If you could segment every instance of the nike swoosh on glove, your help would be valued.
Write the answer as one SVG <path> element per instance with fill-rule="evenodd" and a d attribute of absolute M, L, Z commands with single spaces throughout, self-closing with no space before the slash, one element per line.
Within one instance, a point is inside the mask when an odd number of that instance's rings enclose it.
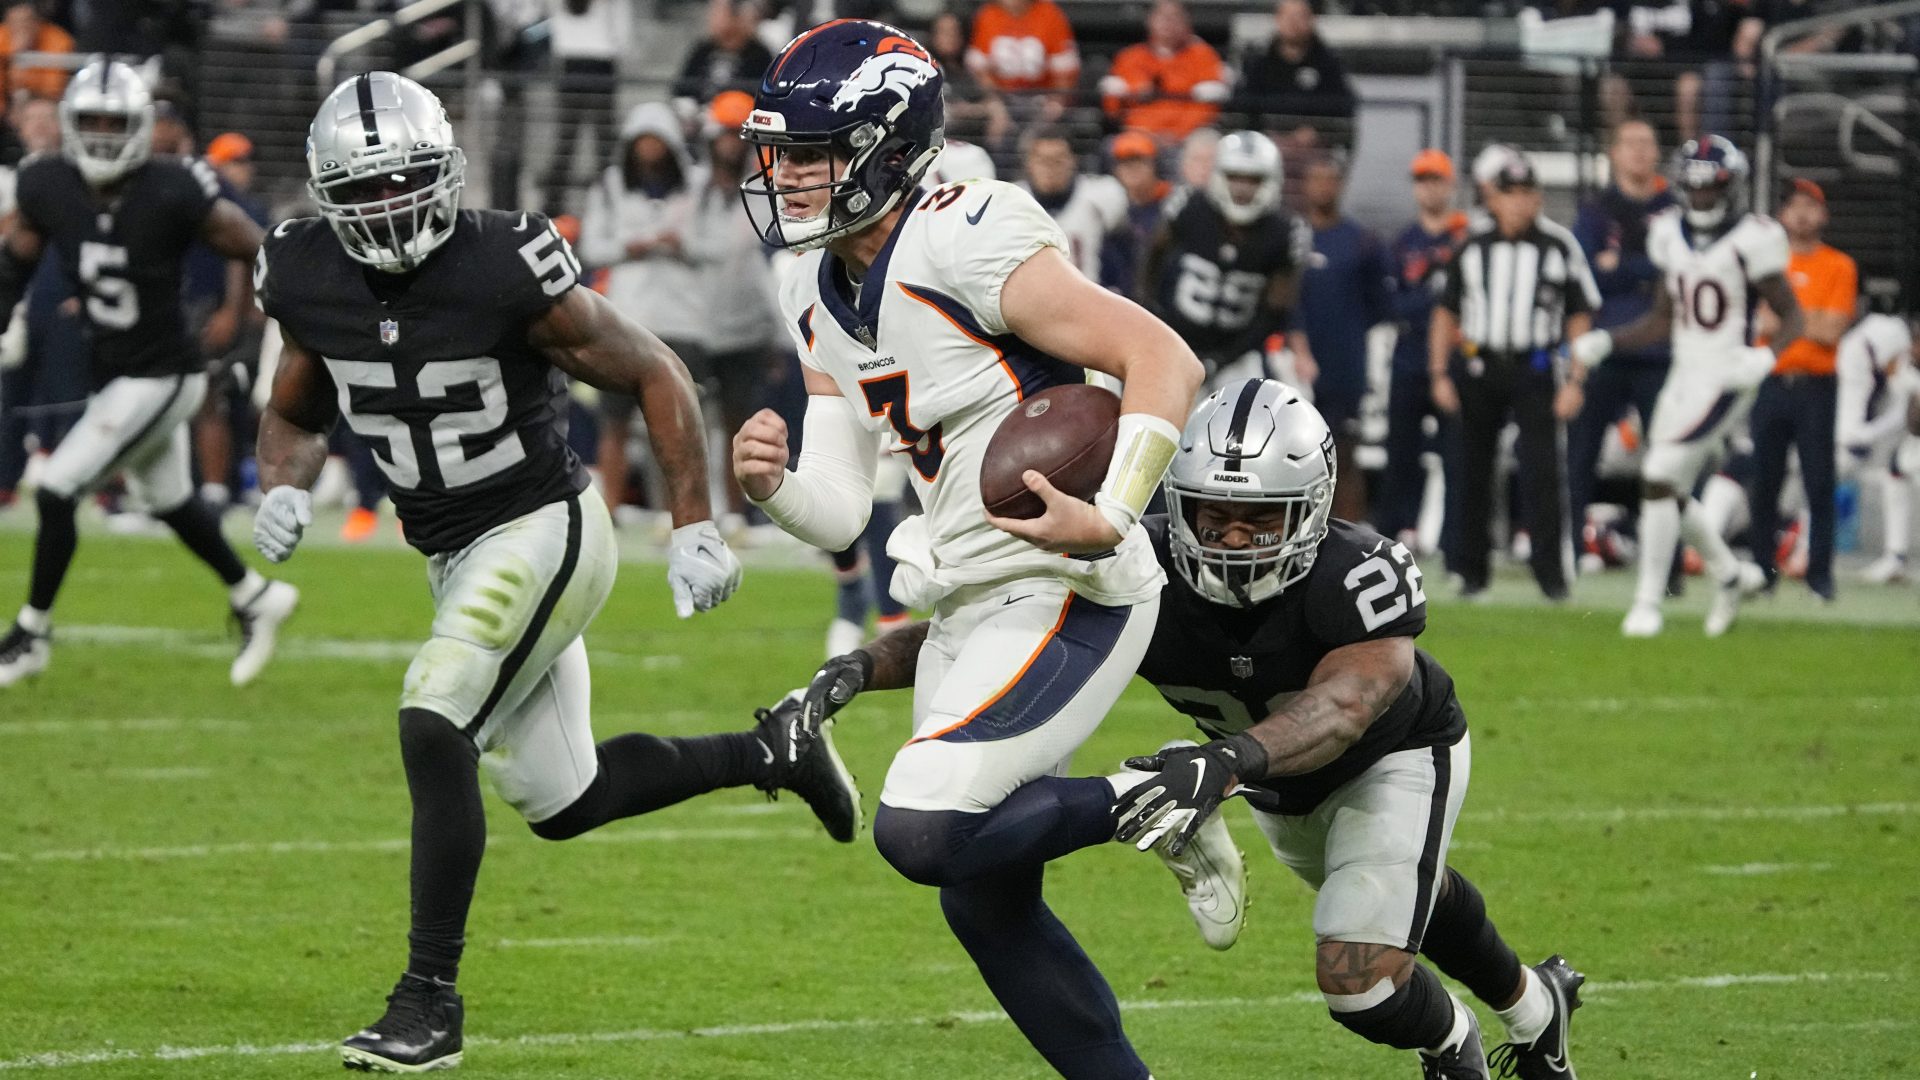
<path fill-rule="evenodd" d="M 255 515 L 254 524 L 254 544 L 263 556 L 273 563 L 283 562 L 290 556 L 302 537 L 304 528 L 312 524 L 311 494 L 306 490 L 282 484 L 268 491 Z"/>
<path fill-rule="evenodd" d="M 816 732 L 842 708 L 864 689 L 873 672 L 873 658 L 863 650 L 856 651 L 828 660 L 816 673 L 802 695 L 802 720 L 809 731 Z"/>
<path fill-rule="evenodd" d="M 736 591 L 742 579 L 743 569 L 711 520 L 674 528 L 670 538 L 668 576 L 677 615 L 683 619 L 718 606 Z"/>
<path fill-rule="evenodd" d="M 1117 821 L 1115 839 L 1123 843 L 1137 840 L 1136 847 L 1145 852 L 1166 843 L 1168 854 L 1179 857 L 1223 800 L 1238 791 L 1238 773 L 1263 777 L 1266 770 L 1266 752 L 1252 736 L 1243 733 L 1201 746 L 1170 747 L 1150 756 L 1129 758 L 1127 768 L 1158 773 L 1121 795 L 1115 810 Z"/>

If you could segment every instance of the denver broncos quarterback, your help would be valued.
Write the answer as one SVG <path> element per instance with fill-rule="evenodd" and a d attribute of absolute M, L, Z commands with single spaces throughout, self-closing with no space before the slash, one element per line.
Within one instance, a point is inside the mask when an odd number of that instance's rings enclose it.
<path fill-rule="evenodd" d="M 781 310 L 804 363 L 809 400 L 798 467 L 788 470 L 787 426 L 769 410 L 755 415 L 733 439 L 733 466 L 745 492 L 790 534 L 829 551 L 846 547 L 864 526 L 882 440 L 905 458 L 925 514 L 905 521 L 890 538 L 896 599 L 936 612 L 917 679 L 911 740 L 892 761 L 873 826 L 877 849 L 907 879 L 938 888 L 947 922 L 1022 1033 L 1056 1071 L 1075 1080 L 1141 1080 L 1150 1074 L 1126 1038 L 1111 988 L 1041 897 L 1045 861 L 1111 838 L 1112 781 L 1054 775 L 1100 722 L 1129 679 L 1151 635 L 1163 577 L 1139 519 L 1170 458 L 1202 370 L 1189 349 L 1160 320 L 1084 278 L 1067 260 L 1065 237 L 1031 195 L 1008 183 L 967 180 L 924 191 L 919 183 L 943 147 L 942 73 L 920 44 L 888 24 L 843 18 L 808 31 L 786 46 L 765 75 L 742 134 L 758 149 L 760 171 L 743 183 L 744 199 L 769 243 L 802 251 L 781 286 Z M 1117 448 L 1095 503 L 1064 496 L 1031 471 L 1025 479 L 1048 509 L 1033 521 L 989 519 L 978 494 L 981 459 L 994 428 L 1028 393 L 1083 378 L 1088 368 L 1124 382 Z M 803 733 L 818 729 L 792 697 L 774 711 L 800 714 Z"/>
<path fill-rule="evenodd" d="M 1134 771 L 1114 806 L 1114 836 L 1144 849 L 1182 851 L 1224 825 L 1216 811 L 1226 797 L 1245 796 L 1276 857 L 1315 890 L 1316 976 L 1333 1020 L 1370 1041 L 1416 1052 L 1428 1080 L 1488 1080 L 1491 1062 L 1522 1080 L 1574 1080 L 1567 1035 L 1583 977 L 1558 956 L 1525 968 L 1491 923 L 1479 890 L 1445 860 L 1466 791 L 1471 757 L 1466 720 L 1449 673 L 1413 642 L 1427 624 L 1422 575 L 1405 546 L 1329 514 L 1335 475 L 1332 433 L 1319 413 L 1283 382 L 1250 378 L 1221 388 L 1195 410 L 1166 478 L 1169 513 L 1143 519 L 1157 559 L 1168 575 L 1152 639 L 1137 672 L 1213 740 L 1202 747 L 1181 739 L 1126 763 Z M 823 665 L 800 696 L 802 709 L 828 718 L 860 692 L 914 685 L 930 627 L 920 622 Z M 1416 956 L 1462 982 L 1501 1016 L 1511 1040 L 1485 1056 L 1476 1019 Z M 1209 946 L 1229 948 L 1238 936 L 1245 905 L 1193 909 Z"/>
<path fill-rule="evenodd" d="M 477 767 L 541 838 L 559 840 L 720 787 L 750 784 L 800 793 L 837 840 L 851 841 L 858 827 L 858 792 L 826 737 L 796 743 L 786 723 L 766 715 L 756 729 L 687 739 L 627 733 L 594 746 L 590 723 L 588 654 L 581 636 L 611 592 L 618 558 L 610 515 L 564 438 L 567 375 L 638 398 L 665 474 L 674 523 L 667 573 L 681 617 L 719 605 L 737 588 L 742 571 L 712 522 L 701 415 L 686 367 L 659 340 L 584 287 L 570 247 L 544 216 L 458 209 L 466 162 L 439 100 L 413 80 L 378 71 L 343 82 L 322 104 L 309 136 L 310 191 L 322 215 L 280 224 L 263 245 L 254 278 L 262 307 L 280 323 L 285 344 L 258 440 L 264 502 L 255 522 L 255 544 L 274 562 L 288 558 L 311 519 L 309 491 L 327 455 L 327 431 L 341 417 L 374 446 L 411 544 L 425 552 L 436 617 L 406 676 L 399 707 L 400 748 L 413 808 L 410 957 L 383 1016 L 344 1042 L 349 1068 L 409 1073 L 455 1066 L 463 1053 L 463 1002 L 454 988 L 470 901 L 486 840 Z"/>

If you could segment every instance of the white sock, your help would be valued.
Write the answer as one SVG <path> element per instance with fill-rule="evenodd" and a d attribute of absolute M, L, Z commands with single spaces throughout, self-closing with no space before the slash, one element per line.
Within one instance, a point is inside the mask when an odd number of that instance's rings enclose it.
<path fill-rule="evenodd" d="M 1888 555 L 1905 558 L 1910 547 L 1912 486 L 1907 478 L 1888 474 L 1883 477 L 1882 489 L 1885 550 Z"/>
<path fill-rule="evenodd" d="M 30 606 L 23 606 L 16 618 L 16 622 L 24 629 L 32 634 L 43 636 L 49 632 L 50 626 L 50 612 L 34 608 Z"/>
<path fill-rule="evenodd" d="M 1678 543 L 1681 525 L 1680 506 L 1671 498 L 1642 500 L 1639 524 L 1640 556 L 1639 575 L 1634 600 L 1635 606 L 1659 606 L 1665 595 L 1669 573 Z"/>
<path fill-rule="evenodd" d="M 1539 1038 L 1553 1017 L 1553 999 L 1543 982 L 1532 969 L 1522 966 L 1524 987 L 1519 1000 L 1509 1009 L 1495 1010 L 1507 1029 L 1510 1041 L 1521 1046 L 1529 1046 Z"/>
<path fill-rule="evenodd" d="M 1467 1006 L 1449 991 L 1448 996 L 1454 1011 L 1453 1024 L 1447 1036 L 1438 1045 L 1419 1051 L 1430 1056 L 1440 1055 L 1460 1045 L 1470 1030 L 1471 1021 Z"/>
<path fill-rule="evenodd" d="M 1686 502 L 1681 519 L 1685 537 L 1700 553 L 1715 581 L 1724 584 L 1738 575 L 1738 560 L 1715 526 L 1706 510 L 1698 500 L 1690 498 Z"/>
<path fill-rule="evenodd" d="M 231 500 L 231 493 L 228 487 L 223 484 L 208 482 L 201 485 L 199 493 L 201 500 L 216 510 L 226 507 Z"/>
<path fill-rule="evenodd" d="M 267 582 L 257 571 L 249 568 L 241 581 L 229 587 L 230 602 L 236 607 L 254 599 Z"/>

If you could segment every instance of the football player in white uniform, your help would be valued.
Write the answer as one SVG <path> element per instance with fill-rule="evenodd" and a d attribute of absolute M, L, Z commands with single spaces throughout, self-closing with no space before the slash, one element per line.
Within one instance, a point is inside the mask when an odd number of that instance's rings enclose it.
<path fill-rule="evenodd" d="M 746 493 L 789 533 L 830 551 L 846 547 L 864 526 L 880 444 L 905 457 L 925 514 L 902 523 L 887 545 L 899 561 L 891 592 L 904 603 L 936 613 L 916 677 L 912 739 L 896 754 L 872 829 L 879 852 L 909 880 L 939 888 L 948 923 L 1020 1031 L 1062 1076 L 1092 1080 L 1142 1080 L 1150 1074 L 1125 1037 L 1111 987 L 1041 898 L 1044 862 L 1113 837 L 1111 780 L 1055 776 L 1118 698 L 1149 643 L 1164 578 L 1139 519 L 1168 464 L 1202 370 L 1173 331 L 1132 303 L 1088 281 L 1069 261 L 1065 236 L 1030 194 L 1009 183 L 973 180 L 925 191 L 918 183 L 942 144 L 941 73 L 922 47 L 893 26 L 841 19 L 796 37 L 768 69 L 743 135 L 760 149 L 761 172 L 742 187 L 770 242 L 806 252 L 782 287 L 781 308 L 802 355 L 810 397 L 798 467 L 789 471 L 786 425 L 770 410 L 757 415 L 734 437 L 733 467 Z M 1088 368 L 1124 382 L 1116 452 L 1095 503 L 1064 496 L 1033 471 L 1024 478 L 1048 509 L 1036 520 L 989 519 L 978 491 L 982 457 L 994 429 L 1030 393 L 1084 378 Z M 798 699 L 782 706 L 811 731 Z"/>
<path fill-rule="evenodd" d="M 1571 344 L 1575 383 L 1614 350 L 1638 348 L 1671 333 L 1673 364 L 1654 407 L 1643 471 L 1639 575 L 1633 604 L 1621 627 L 1627 637 L 1652 637 L 1663 629 L 1661 605 L 1673 556 L 1682 533 L 1701 554 L 1718 587 L 1704 626 L 1708 636 L 1720 636 L 1731 626 L 1743 598 L 1765 586 L 1758 567 L 1738 561 L 1692 492 L 1747 415 L 1759 384 L 1771 370 L 1779 350 L 1799 335 L 1802 315 L 1785 275 L 1789 253 L 1785 232 L 1773 219 L 1740 211 L 1749 169 L 1745 155 L 1723 136 L 1688 141 L 1677 158 L 1675 181 L 1683 195 L 1683 205 L 1661 213 L 1649 224 L 1648 255 L 1665 275 L 1652 312 L 1626 327 L 1586 332 Z M 1755 308 L 1763 300 L 1781 321 L 1770 347 L 1755 345 Z"/>
<path fill-rule="evenodd" d="M 1911 526 L 1913 470 L 1920 467 L 1920 444 L 1905 434 L 1909 405 L 1920 392 L 1920 369 L 1915 366 L 1914 337 L 1908 319 L 1879 313 L 1865 316 L 1841 338 L 1837 348 L 1836 371 L 1838 379 L 1836 429 L 1840 476 L 1878 473 L 1884 533 L 1883 555 L 1861 573 L 1865 581 L 1882 584 L 1906 579 Z"/>

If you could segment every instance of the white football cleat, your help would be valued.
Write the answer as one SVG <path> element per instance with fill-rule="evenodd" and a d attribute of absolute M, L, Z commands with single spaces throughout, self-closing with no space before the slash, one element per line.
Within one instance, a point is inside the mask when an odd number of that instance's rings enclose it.
<path fill-rule="evenodd" d="M 841 618 L 835 618 L 829 627 L 826 637 L 826 659 L 832 659 L 847 654 L 859 648 L 866 642 L 866 632 L 864 626 Z"/>
<path fill-rule="evenodd" d="M 299 601 L 299 589 L 287 583 L 269 580 L 248 603 L 232 607 L 232 613 L 240 628 L 241 648 L 230 669 L 230 679 L 233 686 L 245 686 L 256 678 L 273 656 L 279 628 L 294 611 Z"/>
<path fill-rule="evenodd" d="M 1242 854 L 1235 845 L 1220 813 L 1216 811 L 1205 823 L 1181 855 L 1170 856 L 1164 843 L 1154 850 L 1179 881 L 1191 914 L 1207 945 L 1214 950 L 1226 950 L 1236 942 L 1244 925 L 1246 898 L 1246 872 Z"/>
<path fill-rule="evenodd" d="M 1887 553 L 1868 566 L 1861 572 L 1861 579 L 1867 583 L 1879 585 L 1905 582 L 1908 578 L 1907 557 L 1903 554 Z"/>
<path fill-rule="evenodd" d="M 50 663 L 50 634 L 33 634 L 15 622 L 0 640 L 0 688 L 5 688 L 43 671 Z"/>
<path fill-rule="evenodd" d="M 1663 614 L 1657 605 L 1636 604 L 1628 613 L 1621 624 L 1621 633 L 1627 638 L 1650 638 L 1659 635 L 1663 628 Z"/>
<path fill-rule="evenodd" d="M 1704 624 L 1705 635 L 1710 638 L 1722 636 L 1731 628 L 1745 599 L 1764 589 L 1766 582 L 1764 572 L 1755 564 L 1742 562 L 1733 579 L 1718 586 Z"/>

